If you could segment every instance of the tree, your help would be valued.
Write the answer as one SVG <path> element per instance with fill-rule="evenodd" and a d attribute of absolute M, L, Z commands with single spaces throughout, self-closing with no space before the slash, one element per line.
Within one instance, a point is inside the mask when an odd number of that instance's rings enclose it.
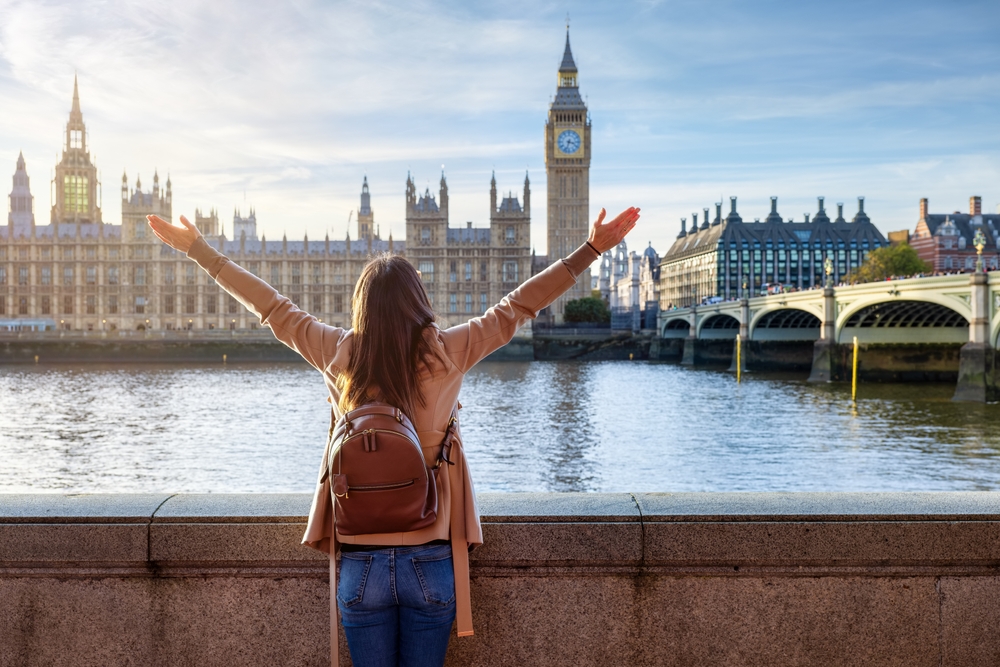
<path fill-rule="evenodd" d="M 852 277 L 854 282 L 868 282 L 881 281 L 894 276 L 909 276 L 921 273 L 929 273 L 933 270 L 930 264 L 920 259 L 915 250 L 905 242 L 897 245 L 879 248 L 871 252 L 866 260 Z"/>
<path fill-rule="evenodd" d="M 565 321 L 575 323 L 605 323 L 610 322 L 610 312 L 606 305 L 602 299 L 591 296 L 567 302 L 564 313 Z"/>

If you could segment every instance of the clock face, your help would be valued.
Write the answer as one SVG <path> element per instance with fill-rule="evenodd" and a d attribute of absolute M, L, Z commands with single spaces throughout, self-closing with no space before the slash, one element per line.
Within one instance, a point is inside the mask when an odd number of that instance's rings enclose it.
<path fill-rule="evenodd" d="M 581 142 L 580 135 L 576 132 L 572 130 L 565 130 L 558 136 L 557 143 L 558 146 L 561 151 L 566 154 L 573 154 L 580 148 Z"/>

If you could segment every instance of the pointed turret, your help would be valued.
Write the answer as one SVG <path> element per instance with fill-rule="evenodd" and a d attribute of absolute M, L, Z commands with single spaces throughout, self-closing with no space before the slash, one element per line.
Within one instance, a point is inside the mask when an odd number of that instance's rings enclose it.
<path fill-rule="evenodd" d="M 523 193 L 523 210 L 526 216 L 530 216 L 530 183 L 527 170 L 526 171 Z"/>
<path fill-rule="evenodd" d="M 571 49 L 569 31 L 569 27 L 567 26 L 564 52 L 561 64 L 559 68 L 559 73 L 571 73 L 576 74 L 578 70 L 575 64 Z"/>
<path fill-rule="evenodd" d="M 82 122 L 82 113 L 80 105 L 78 87 L 78 82 L 77 75 L 74 73 L 74 86 L 72 104 L 70 119 L 72 121 L 77 121 Z"/>
<path fill-rule="evenodd" d="M 33 211 L 33 197 L 30 191 L 30 182 L 26 169 L 26 164 L 22 153 L 19 153 L 13 178 L 13 187 L 9 197 L 8 233 L 12 236 L 7 238 L 20 237 L 30 238 L 34 235 L 35 221 Z"/>
<path fill-rule="evenodd" d="M 491 177 L 490 200 L 490 204 L 491 216 L 497 211 L 497 192 L 495 176 L 495 172 L 494 171 Z"/>

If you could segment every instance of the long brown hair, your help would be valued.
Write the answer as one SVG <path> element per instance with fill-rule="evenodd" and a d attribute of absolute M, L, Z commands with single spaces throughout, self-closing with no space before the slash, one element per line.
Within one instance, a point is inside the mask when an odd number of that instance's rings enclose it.
<path fill-rule="evenodd" d="M 418 374 L 422 366 L 431 366 L 434 351 L 424 338 L 424 330 L 434 322 L 434 314 L 419 276 L 411 264 L 401 257 L 381 252 L 372 258 L 365 267 L 356 285 L 352 299 L 353 340 L 350 361 L 337 380 L 341 393 L 339 407 L 345 412 L 372 400 L 379 399 L 402 410 L 412 419 L 415 407 L 424 406 L 425 401 L 418 388 Z"/>

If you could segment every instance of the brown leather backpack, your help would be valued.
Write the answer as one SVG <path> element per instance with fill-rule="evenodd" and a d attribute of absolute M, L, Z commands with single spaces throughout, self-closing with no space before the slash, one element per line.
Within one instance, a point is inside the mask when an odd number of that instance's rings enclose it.
<path fill-rule="evenodd" d="M 336 530 L 343 535 L 408 532 L 431 526 L 436 520 L 438 502 L 436 476 L 442 463 L 452 464 L 449 458 L 454 429 L 454 415 L 450 421 L 438 460 L 432 468 L 426 465 L 417 434 L 409 418 L 399 409 L 384 403 L 373 402 L 361 406 L 344 414 L 331 428 L 328 468 L 332 483 Z"/>

